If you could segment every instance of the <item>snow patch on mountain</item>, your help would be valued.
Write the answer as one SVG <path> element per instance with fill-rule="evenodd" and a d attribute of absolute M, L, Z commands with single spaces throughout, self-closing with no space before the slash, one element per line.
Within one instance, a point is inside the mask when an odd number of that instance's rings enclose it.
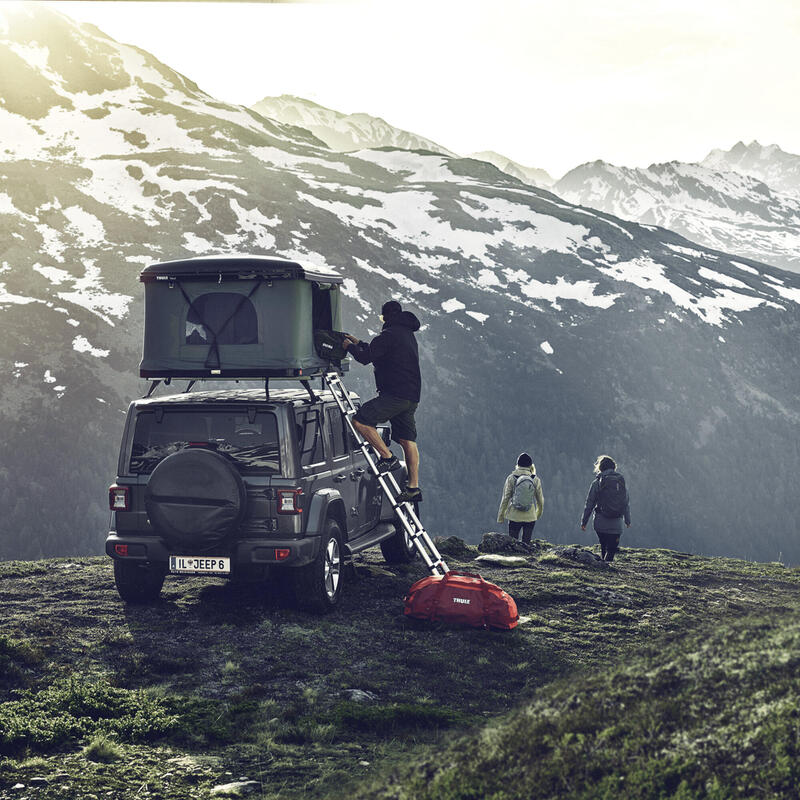
<path fill-rule="evenodd" d="M 73 277 L 68 271 L 52 266 L 43 266 L 37 263 L 32 266 L 33 270 L 42 275 L 49 280 L 52 285 L 59 285 L 73 278 Z"/>
<path fill-rule="evenodd" d="M 105 239 L 105 229 L 102 222 L 94 215 L 77 206 L 71 206 L 64 209 L 63 213 L 69 223 L 68 229 L 76 236 L 78 242 L 84 246 L 93 246 L 102 244 Z"/>
<path fill-rule="evenodd" d="M 441 308 L 447 313 L 452 313 L 456 311 L 465 309 L 466 305 L 460 301 L 455 298 L 452 298 L 442 303 L 441 304 Z"/>
<path fill-rule="evenodd" d="M 74 282 L 72 291 L 58 292 L 56 296 L 63 301 L 85 308 L 102 319 L 110 325 L 114 326 L 113 317 L 119 320 L 123 319 L 127 314 L 132 297 L 119 293 L 108 292 L 102 285 L 100 268 L 92 261 L 87 261 L 84 265 L 85 272 L 82 278 L 69 277 Z"/>
<path fill-rule="evenodd" d="M 730 260 L 730 263 L 737 268 L 749 273 L 757 276 L 760 275 L 759 271 L 751 266 L 742 263 L 735 260 Z"/>
<path fill-rule="evenodd" d="M 109 356 L 111 350 L 102 349 L 93 347 L 85 337 L 81 336 L 78 336 L 73 339 L 72 344 L 74 350 L 80 353 L 86 353 L 92 356 L 100 358 L 104 358 Z"/>
<path fill-rule="evenodd" d="M 558 276 L 554 284 L 542 282 L 532 277 L 523 270 L 505 269 L 504 274 L 509 283 L 518 283 L 523 295 L 535 300 L 544 300 L 550 303 L 555 310 L 561 310 L 560 300 L 572 300 L 587 306 L 606 309 L 611 307 L 621 294 L 595 295 L 598 282 L 586 281 L 570 282 L 562 276 Z"/>
<path fill-rule="evenodd" d="M 498 287 L 502 286 L 501 281 L 493 271 L 488 269 L 480 269 L 476 283 L 477 287 L 483 287 L 487 288 L 492 287 Z"/>
<path fill-rule="evenodd" d="M 653 291 L 668 296 L 675 305 L 696 315 L 709 324 L 719 326 L 731 320 L 723 312 L 728 311 L 740 312 L 753 309 L 767 302 L 766 299 L 743 294 L 727 289 L 718 289 L 707 295 L 695 296 L 668 279 L 665 267 L 646 257 L 642 257 L 608 267 L 598 267 L 599 271 L 619 281 L 630 283 L 648 291 Z"/>
<path fill-rule="evenodd" d="M 256 208 L 246 209 L 234 198 L 230 198 L 230 206 L 236 217 L 236 223 L 242 235 L 236 237 L 228 237 L 239 239 L 231 244 L 234 250 L 237 246 L 254 247 L 266 251 L 270 251 L 275 248 L 276 241 L 275 237 L 267 228 L 279 226 L 280 220 L 276 217 L 267 217 Z"/>
<path fill-rule="evenodd" d="M 375 164 L 391 172 L 401 174 L 405 183 L 426 183 L 449 182 L 461 184 L 471 182 L 464 176 L 453 173 L 449 168 L 449 158 L 438 155 L 424 155 L 419 153 L 400 150 L 361 150 L 352 154 L 355 158 Z"/>
<path fill-rule="evenodd" d="M 184 232 L 183 237 L 183 243 L 186 250 L 193 253 L 200 255 L 206 254 L 213 251 L 213 246 L 211 242 L 204 238 L 199 236 L 193 232 Z"/>
<path fill-rule="evenodd" d="M 700 267 L 697 274 L 702 277 L 714 281 L 728 287 L 746 290 L 751 290 L 749 286 L 743 282 L 719 272 L 710 269 L 705 267 Z"/>
<path fill-rule="evenodd" d="M 412 295 L 417 294 L 436 294 L 439 290 L 429 285 L 415 281 L 402 273 L 396 272 L 392 273 L 381 267 L 368 264 L 365 260 L 355 257 L 354 258 L 356 265 L 366 272 L 378 275 L 396 284 L 401 288 L 409 291 Z"/>
<path fill-rule="evenodd" d="M 0 307 L 7 304 L 24 305 L 41 301 L 34 298 L 18 295 L 8 292 L 5 283 L 0 283 Z"/>
<path fill-rule="evenodd" d="M 791 301 L 800 305 L 800 289 L 776 285 L 775 288 L 778 294 L 783 298 Z"/>

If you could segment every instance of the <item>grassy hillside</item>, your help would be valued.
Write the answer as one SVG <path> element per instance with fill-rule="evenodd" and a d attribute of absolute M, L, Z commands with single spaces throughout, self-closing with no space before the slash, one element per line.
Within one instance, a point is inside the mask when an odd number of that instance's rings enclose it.
<path fill-rule="evenodd" d="M 320 620 L 286 607 L 259 587 L 193 579 L 167 579 L 163 601 L 151 607 L 127 607 L 118 601 L 108 561 L 99 558 L 0 563 L 0 796 L 199 798 L 245 794 L 266 798 L 382 797 L 405 798 L 628 797 L 788 797 L 797 782 L 798 682 L 794 675 L 800 655 L 800 572 L 779 565 L 705 558 L 667 551 L 625 549 L 613 567 L 573 560 L 589 549 L 561 552 L 544 543 L 521 564 L 507 569 L 474 562 L 475 547 L 448 558 L 451 567 L 480 572 L 515 595 L 523 621 L 513 632 L 496 633 L 411 623 L 402 616 L 402 595 L 425 568 L 388 568 L 375 553 L 357 559 L 344 605 L 333 615 Z"/>

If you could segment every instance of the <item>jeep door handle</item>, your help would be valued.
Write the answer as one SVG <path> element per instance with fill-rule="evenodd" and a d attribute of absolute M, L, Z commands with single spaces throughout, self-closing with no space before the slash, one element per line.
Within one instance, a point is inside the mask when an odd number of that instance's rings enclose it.
<path fill-rule="evenodd" d="M 357 476 L 361 476 L 365 473 L 365 469 L 360 467 L 359 467 L 355 469 L 353 474 Z"/>
<path fill-rule="evenodd" d="M 346 480 L 346 476 L 344 475 L 337 475 L 333 477 L 333 481 L 337 483 L 340 483 Z"/>

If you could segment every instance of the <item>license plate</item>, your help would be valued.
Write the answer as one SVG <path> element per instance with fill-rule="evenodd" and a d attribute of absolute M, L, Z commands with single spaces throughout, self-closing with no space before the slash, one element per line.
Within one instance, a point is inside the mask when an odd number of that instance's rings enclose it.
<path fill-rule="evenodd" d="M 216 556 L 212 557 L 208 556 L 203 557 L 183 556 L 170 555 L 170 573 L 177 573 L 200 574 L 226 575 L 230 574 L 230 558 Z"/>

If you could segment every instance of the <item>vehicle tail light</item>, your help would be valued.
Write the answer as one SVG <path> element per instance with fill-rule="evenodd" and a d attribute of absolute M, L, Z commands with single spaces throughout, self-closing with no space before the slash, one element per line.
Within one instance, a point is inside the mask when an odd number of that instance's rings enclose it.
<path fill-rule="evenodd" d="M 128 544 L 114 544 L 114 550 L 116 554 L 122 557 L 126 557 L 129 555 L 128 550 Z"/>
<path fill-rule="evenodd" d="M 290 548 L 275 548 L 275 558 L 278 562 L 286 559 L 290 556 L 291 552 Z"/>
<path fill-rule="evenodd" d="M 277 490 L 278 503 L 277 512 L 280 514 L 299 514 L 303 512 L 300 506 L 300 498 L 302 491 L 301 489 L 292 489 L 288 490 Z"/>
<path fill-rule="evenodd" d="M 112 511 L 130 511 L 129 487 L 121 487 L 116 485 L 109 486 L 109 506 Z"/>

